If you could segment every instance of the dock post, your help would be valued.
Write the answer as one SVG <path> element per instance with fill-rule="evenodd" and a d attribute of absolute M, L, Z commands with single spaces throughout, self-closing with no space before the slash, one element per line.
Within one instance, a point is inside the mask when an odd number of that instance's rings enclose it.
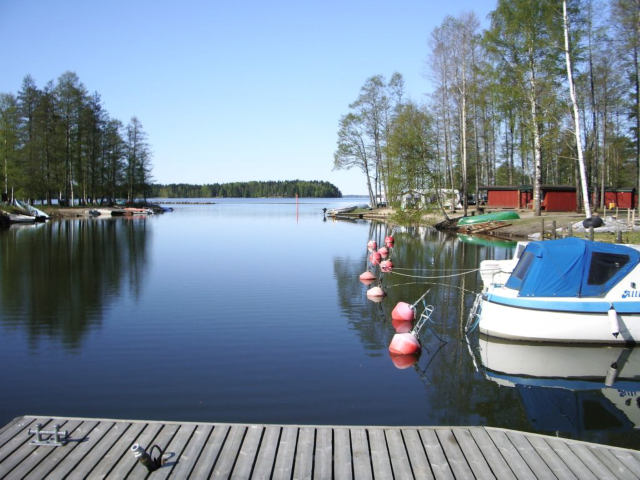
<path fill-rule="evenodd" d="M 544 231 L 545 233 L 544 219 L 541 219 L 541 224 L 540 239 L 541 241 L 544 240 Z"/>
<path fill-rule="evenodd" d="M 594 228 L 595 227 L 591 226 L 589 228 L 589 240 L 594 241 Z"/>
<path fill-rule="evenodd" d="M 552 239 L 556 239 L 556 222 L 554 219 L 552 222 L 552 228 L 551 237 Z"/>
<path fill-rule="evenodd" d="M 572 223 L 568 223 L 567 228 L 567 235 L 568 237 L 572 237 L 573 235 L 572 227 Z"/>
<path fill-rule="evenodd" d="M 618 227 L 616 233 L 616 243 L 622 243 L 622 231 L 620 227 Z"/>

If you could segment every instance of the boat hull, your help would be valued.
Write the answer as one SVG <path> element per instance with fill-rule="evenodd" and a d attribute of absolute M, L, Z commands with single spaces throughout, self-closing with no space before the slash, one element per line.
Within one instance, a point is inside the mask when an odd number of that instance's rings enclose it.
<path fill-rule="evenodd" d="M 30 216 L 19 214 L 9 214 L 9 222 L 12 223 L 33 223 L 37 221 L 37 218 L 34 216 Z"/>
<path fill-rule="evenodd" d="M 513 211 L 506 211 L 504 212 L 496 212 L 487 214 L 483 214 L 475 216 L 465 217 L 459 220 L 457 224 L 459 226 L 467 226 L 479 224 L 488 222 L 493 221 L 505 221 L 517 219 L 521 219 L 518 213 Z"/>
<path fill-rule="evenodd" d="M 618 335 L 614 337 L 610 316 L 608 312 L 606 302 L 593 303 L 594 309 L 599 311 L 588 312 L 589 302 L 576 303 L 576 309 L 580 308 L 583 311 L 551 310 L 552 302 L 540 301 L 538 308 L 534 308 L 530 300 L 527 308 L 499 303 L 485 296 L 481 304 L 479 327 L 481 333 L 489 336 L 513 340 L 544 342 L 579 343 L 605 343 L 609 344 L 636 343 L 640 340 L 640 312 L 623 313 L 618 311 L 617 317 Z"/>

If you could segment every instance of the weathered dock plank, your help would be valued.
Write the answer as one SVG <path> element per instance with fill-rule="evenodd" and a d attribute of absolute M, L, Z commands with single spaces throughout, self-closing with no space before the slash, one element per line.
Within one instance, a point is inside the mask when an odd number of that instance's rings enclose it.
<path fill-rule="evenodd" d="M 147 425 L 140 423 L 126 425 L 126 430 L 119 432 L 114 431 L 114 434 L 121 433 L 115 440 L 107 450 L 101 449 L 95 451 L 90 454 L 90 463 L 95 463 L 87 474 L 90 474 L 91 478 L 105 478 L 112 469 L 117 466 L 119 462 L 126 454 L 131 455 L 128 451 L 135 442 L 139 435 Z M 77 478 L 84 478 L 81 472 Z"/>
<path fill-rule="evenodd" d="M 450 429 L 436 429 L 436 434 L 456 479 L 473 479 L 475 478 L 471 469 L 453 433 Z"/>
<path fill-rule="evenodd" d="M 82 444 L 87 442 L 89 435 L 95 428 L 99 422 L 95 421 L 89 421 L 85 422 L 81 422 L 75 430 L 69 433 L 74 440 L 68 445 L 68 448 L 50 448 L 51 454 L 47 458 L 31 469 L 26 476 L 17 471 L 15 475 L 21 478 L 28 478 L 37 479 L 44 478 L 48 475 L 59 465 L 66 463 L 68 457 L 74 453 Z"/>
<path fill-rule="evenodd" d="M 372 429 L 369 433 L 370 451 L 373 470 L 374 478 L 382 478 L 386 479 L 393 478 L 392 470 L 384 431 L 379 429 Z"/>
<path fill-rule="evenodd" d="M 507 431 L 505 433 L 523 459 L 531 469 L 537 478 L 554 478 L 554 474 L 549 467 L 527 439 L 526 436 L 522 435 L 517 432 Z"/>
<path fill-rule="evenodd" d="M 503 459 L 509 466 L 516 478 L 530 480 L 534 480 L 537 478 L 533 473 L 530 467 L 525 460 L 520 454 L 516 448 L 503 431 L 492 429 L 487 429 L 486 432 L 493 442 Z"/>
<path fill-rule="evenodd" d="M 254 469 L 253 476 L 252 478 L 258 480 L 269 479 L 271 476 L 275 462 L 276 455 L 280 438 L 281 428 L 276 426 L 267 426 L 263 438 L 261 446 Z"/>
<path fill-rule="evenodd" d="M 637 451 L 500 429 L 479 427 L 355 427 L 198 424 L 194 423 L 129 421 L 71 418 L 42 418 L 29 416 L 13 420 L 0 430 L 0 478 L 134 478 L 165 479 L 169 478 L 306 479 L 415 479 L 489 478 L 512 479 L 559 478 L 638 479 L 640 472 L 640 456 Z M 28 430 L 39 422 L 47 431 L 57 423 L 71 435 L 65 446 L 39 446 L 30 444 L 33 438 Z M 137 442 L 155 458 L 164 453 L 165 463 L 151 474 L 129 450 Z"/>
<path fill-rule="evenodd" d="M 240 449 L 233 472 L 233 478 L 249 478 L 250 476 L 264 430 L 264 428 L 260 426 L 252 426 L 247 429 L 245 437 Z"/>
<path fill-rule="evenodd" d="M 284 427 L 281 435 L 273 473 L 273 478 L 278 479 L 290 479 L 292 476 L 294 456 L 297 439 L 298 429 L 294 427 Z"/>
<path fill-rule="evenodd" d="M 542 437 L 532 436 L 527 438 L 532 445 L 551 469 L 554 475 L 560 480 L 572 480 L 577 478 L 570 467 L 561 459 L 550 445 Z M 568 459 L 572 464 L 574 459 Z"/>
<path fill-rule="evenodd" d="M 335 478 L 350 480 L 353 478 L 353 466 L 351 446 L 350 435 L 349 429 L 345 428 L 336 428 L 334 431 L 334 459 L 335 457 L 334 470 Z"/>
<path fill-rule="evenodd" d="M 511 469 L 502 455 L 485 430 L 479 429 L 470 429 L 469 433 L 477 445 L 493 473 L 497 478 L 504 479 L 515 479 L 516 478 Z"/>
<path fill-rule="evenodd" d="M 368 480 L 373 478 L 372 465 L 366 429 L 362 428 L 351 429 L 351 439 L 352 457 L 354 472 L 354 478 L 357 480 Z"/>
<path fill-rule="evenodd" d="M 433 480 L 436 477 L 434 477 L 429 464 L 423 443 L 417 430 L 403 429 L 401 431 L 407 450 L 413 472 L 416 478 Z"/>
<path fill-rule="evenodd" d="M 86 478 L 89 474 L 105 456 L 108 451 L 115 445 L 122 436 L 132 425 L 127 422 L 115 422 L 114 424 L 103 437 L 99 438 L 97 444 L 87 452 L 87 454 L 76 466 L 71 472 L 69 478 L 77 479 Z M 142 429 L 143 425 L 138 425 L 137 428 Z"/>
<path fill-rule="evenodd" d="M 218 478 L 223 479 L 230 478 L 237 456 L 245 436 L 247 430 L 247 426 L 233 425 L 230 430 L 226 441 L 223 446 L 219 459 L 214 468 L 213 473 L 211 478 Z"/>
<path fill-rule="evenodd" d="M 165 460 L 164 468 L 161 468 L 158 472 L 154 474 L 154 480 L 168 478 L 173 471 L 173 467 L 183 458 L 182 455 L 184 450 L 188 444 L 197 427 L 195 424 L 187 424 L 185 425 L 181 425 L 178 431 L 171 439 L 169 444 L 165 447 L 163 449 Z M 162 442 L 160 438 L 158 442 Z"/>
<path fill-rule="evenodd" d="M 231 426 L 225 425 L 215 426 L 213 432 L 207 441 L 203 450 L 196 464 L 191 473 L 192 478 L 208 478 L 217 461 L 228 434 Z"/>
<path fill-rule="evenodd" d="M 332 471 L 333 445 L 332 430 L 329 428 L 318 428 L 316 435 L 315 461 L 314 468 L 314 478 L 318 480 L 327 480 L 333 478 Z"/>
<path fill-rule="evenodd" d="M 454 478 L 452 469 L 441 445 L 435 430 L 431 429 L 421 429 L 420 433 L 429 462 L 435 477 L 438 480 L 442 479 L 447 480 Z"/>
<path fill-rule="evenodd" d="M 172 465 L 170 473 L 175 478 L 188 478 L 190 475 L 204 448 L 206 443 L 210 436 L 214 427 L 211 425 L 198 425 L 189 440 L 186 444 L 181 454 L 177 457 L 173 457 L 168 460 L 167 466 Z M 170 451 L 174 449 L 177 456 L 178 444 L 174 447 L 170 445 Z"/>
<path fill-rule="evenodd" d="M 393 475 L 397 478 L 411 478 L 413 473 L 412 474 L 411 464 L 408 456 L 407 451 L 402 433 L 399 429 L 389 429 L 385 431 L 386 438 Z"/>
<path fill-rule="evenodd" d="M 315 435 L 315 429 L 308 427 L 304 427 L 299 430 L 296 454 L 294 474 L 294 478 L 304 480 L 309 480 L 312 478 Z"/>
<path fill-rule="evenodd" d="M 87 459 L 90 451 L 100 445 L 102 440 L 109 431 L 114 427 L 115 423 L 110 421 L 102 421 L 84 437 L 80 439 L 78 444 L 69 455 L 65 458 L 65 461 L 60 463 L 52 470 L 51 475 L 55 478 L 66 478 L 82 461 Z"/>
<path fill-rule="evenodd" d="M 587 445 L 586 447 L 613 473 L 621 480 L 633 480 L 638 479 L 638 476 L 633 474 L 616 456 L 607 449 L 596 445 Z"/>

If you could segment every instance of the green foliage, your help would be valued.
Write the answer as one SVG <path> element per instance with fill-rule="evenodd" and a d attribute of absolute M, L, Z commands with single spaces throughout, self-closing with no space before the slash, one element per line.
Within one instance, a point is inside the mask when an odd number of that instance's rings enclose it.
<path fill-rule="evenodd" d="M 156 184 L 151 186 L 149 196 L 156 198 L 208 198 L 223 197 L 246 198 L 257 198 L 276 197 L 291 198 L 296 196 L 311 198 L 339 198 L 343 196 L 340 190 L 329 182 L 321 181 L 306 181 L 294 180 L 292 181 L 264 181 L 238 182 L 218 184 L 219 183 L 201 185 L 183 184 L 176 184 L 164 185 Z"/>
<path fill-rule="evenodd" d="M 408 210 L 395 209 L 393 214 L 391 215 L 390 220 L 393 223 L 398 224 L 404 226 L 423 225 L 429 222 L 425 222 L 425 216 L 428 212 L 424 210 L 420 209 L 406 209 Z"/>
<path fill-rule="evenodd" d="M 55 197 L 59 204 L 111 202 L 118 198 L 144 197 L 151 178 L 151 151 L 141 124 L 135 116 L 126 129 L 120 121 L 110 118 L 104 109 L 98 93 L 90 94 L 74 72 L 64 72 L 55 83 L 51 80 L 41 90 L 30 75 L 26 75 L 17 96 L 6 94 L 0 95 L 0 141 L 4 144 L 0 151 L 2 166 L 2 191 L 13 192 L 16 197 L 33 200 L 38 199 L 50 204 Z"/>

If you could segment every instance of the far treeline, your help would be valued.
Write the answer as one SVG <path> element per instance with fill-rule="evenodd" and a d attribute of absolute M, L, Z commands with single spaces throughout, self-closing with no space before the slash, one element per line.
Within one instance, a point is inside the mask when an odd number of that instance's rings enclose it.
<path fill-rule="evenodd" d="M 126 126 L 120 120 L 110 117 L 97 92 L 90 93 L 74 72 L 65 72 L 55 82 L 49 81 L 40 89 L 30 75 L 26 75 L 18 94 L 0 93 L 0 163 L 2 183 L 1 190 L 9 199 L 13 197 L 31 201 L 37 200 L 49 205 L 55 199 L 61 205 L 86 204 L 144 197 L 151 180 L 151 150 L 141 123 L 135 115 Z"/>
<path fill-rule="evenodd" d="M 497 0 L 495 9 L 490 13 L 488 28 L 482 31 L 478 17 L 472 11 L 446 17 L 429 35 L 425 76 L 433 87 L 423 104 L 405 96 L 403 76 L 395 72 L 388 81 L 382 74 L 368 78 L 346 114 L 340 118 L 334 169 L 359 168 L 365 175 L 371 204 L 379 197 L 398 203 L 402 192 L 458 188 L 465 202 L 481 186 L 508 185 L 534 185 L 533 209 L 539 216 L 541 207 L 540 185 L 578 185 L 576 210 L 589 211 L 589 202 L 602 208 L 605 188 L 639 188 L 640 180 L 640 0 Z"/>
<path fill-rule="evenodd" d="M 205 184 L 206 185 L 176 184 L 162 185 L 158 184 L 152 185 L 150 189 L 150 196 L 154 198 L 210 198 L 219 197 L 252 198 L 278 197 L 293 198 L 296 194 L 300 197 L 331 198 L 339 198 L 343 196 L 338 188 L 329 182 L 321 181 L 307 181 L 293 180 L 291 181 L 259 181 Z"/>

